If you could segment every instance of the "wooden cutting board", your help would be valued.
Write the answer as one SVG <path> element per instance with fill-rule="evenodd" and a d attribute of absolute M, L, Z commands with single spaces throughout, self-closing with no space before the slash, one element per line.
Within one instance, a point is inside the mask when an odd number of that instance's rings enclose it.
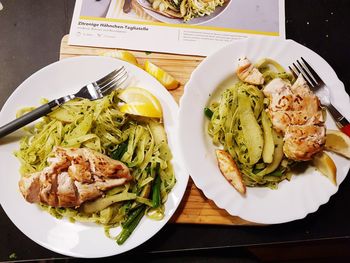
<path fill-rule="evenodd" d="M 217 207 L 214 202 L 206 198 L 202 192 L 202 191 L 197 188 L 190 178 L 183 200 L 175 213 L 171 221 L 175 223 L 213 224 L 232 225 L 253 225 L 253 223 L 244 220 L 238 217 L 232 216 L 224 210 Z M 192 72 L 196 67 L 205 57 L 179 55 L 139 51 L 130 51 L 137 59 L 142 66 L 147 59 L 164 69 L 177 79 L 182 84 L 179 88 L 170 92 L 174 99 L 178 102 L 183 93 L 183 89 L 185 84 L 189 79 Z M 106 52 L 116 50 L 116 49 L 99 48 L 93 47 L 71 46 L 68 45 L 68 34 L 62 38 L 60 49 L 60 59 L 83 55 L 100 55 Z"/>

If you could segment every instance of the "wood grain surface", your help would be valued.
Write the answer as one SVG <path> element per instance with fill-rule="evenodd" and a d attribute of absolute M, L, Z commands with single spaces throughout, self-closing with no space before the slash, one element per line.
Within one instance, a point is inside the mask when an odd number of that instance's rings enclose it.
<path fill-rule="evenodd" d="M 197 188 L 190 178 L 183 200 L 172 218 L 170 222 L 179 223 L 208 224 L 225 225 L 253 225 L 253 223 L 244 220 L 238 217 L 232 216 L 226 212 L 226 210 L 218 208 L 213 201 L 206 198 L 202 192 L 202 191 Z M 185 83 L 188 81 L 192 72 L 196 67 L 205 57 L 179 55 L 139 51 L 130 51 L 137 59 L 140 65 L 143 65 L 146 60 L 148 60 L 164 69 L 177 79 L 182 84 L 179 88 L 170 92 L 178 104 L 178 102 L 183 93 Z M 106 52 L 116 50 L 114 49 L 91 47 L 73 46 L 68 45 L 68 34 L 62 38 L 60 52 L 60 59 L 77 56 L 86 55 L 101 55 Z"/>

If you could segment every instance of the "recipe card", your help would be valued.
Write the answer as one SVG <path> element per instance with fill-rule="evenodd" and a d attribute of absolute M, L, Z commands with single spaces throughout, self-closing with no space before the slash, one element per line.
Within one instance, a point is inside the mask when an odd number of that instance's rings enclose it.
<path fill-rule="evenodd" d="M 284 0 L 77 0 L 74 11 L 69 38 L 69 45 L 90 46 L 159 52 L 206 56 L 233 41 L 243 38 L 259 35 L 263 36 L 285 38 L 285 23 Z"/>

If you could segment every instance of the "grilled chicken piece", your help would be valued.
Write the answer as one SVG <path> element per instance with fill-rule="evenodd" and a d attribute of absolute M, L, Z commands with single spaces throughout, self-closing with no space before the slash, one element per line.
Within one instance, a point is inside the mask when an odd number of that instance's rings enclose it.
<path fill-rule="evenodd" d="M 57 190 L 58 206 L 61 207 L 71 207 L 75 206 L 77 198 L 78 198 L 76 188 L 73 180 L 69 175 L 67 172 L 63 172 L 59 174 L 58 173 L 57 182 Z"/>
<path fill-rule="evenodd" d="M 297 94 L 303 96 L 307 95 L 311 96 L 315 96 L 311 90 L 310 89 L 306 81 L 302 75 L 300 74 L 297 79 L 292 86 L 291 89 L 292 92 L 297 95 Z"/>
<path fill-rule="evenodd" d="M 318 98 L 311 92 L 302 76 L 300 76 L 292 86 L 287 82 L 279 78 L 273 80 L 265 87 L 263 91 L 266 97 L 270 98 L 270 102 L 268 112 L 275 129 L 279 132 L 285 133 L 286 128 L 290 125 L 321 124 L 325 121 L 321 110 L 320 109 L 320 104 Z"/>
<path fill-rule="evenodd" d="M 216 150 L 216 154 L 218 162 L 218 165 L 221 172 L 228 181 L 228 182 L 234 186 L 234 187 L 239 193 L 244 195 L 246 192 L 246 187 L 243 181 L 242 175 L 235 162 L 229 153 L 223 150 Z"/>
<path fill-rule="evenodd" d="M 270 103 L 267 111 L 270 117 L 275 130 L 284 134 L 284 143 L 283 151 L 288 158 L 298 161 L 303 161 L 310 160 L 314 154 L 322 150 L 325 143 L 325 134 L 324 119 L 319 100 L 308 87 L 308 85 L 302 75 L 300 75 L 293 85 L 279 78 L 272 80 L 263 90 L 265 96 L 269 98 Z"/>
<path fill-rule="evenodd" d="M 324 121 L 325 121 L 323 115 L 321 111 L 316 112 L 314 116 L 311 116 L 307 113 L 303 111 L 270 111 L 268 112 L 273 124 L 276 131 L 284 133 L 288 127 L 288 126 L 293 125 L 313 125 L 311 124 L 319 125 L 323 125 Z"/>
<path fill-rule="evenodd" d="M 40 196 L 39 198 L 40 188 L 40 181 L 39 183 L 40 172 L 37 172 L 28 177 L 22 177 L 19 183 L 19 187 L 24 197 L 28 202 L 32 203 L 36 203 L 40 202 Z"/>
<path fill-rule="evenodd" d="M 293 102 L 293 96 L 291 90 L 291 85 L 287 82 L 279 78 L 274 78 L 269 84 L 264 87 L 263 92 L 266 97 L 270 99 L 269 107 L 269 111 L 287 111 L 291 110 Z"/>
<path fill-rule="evenodd" d="M 325 143 L 325 139 L 326 131 L 324 126 L 310 125 L 290 125 L 286 130 L 284 139 L 284 143 L 283 150 L 286 156 L 290 159 L 301 161 L 311 160 L 313 155 L 319 152 L 323 147 Z"/>
<path fill-rule="evenodd" d="M 56 207 L 77 207 L 86 201 L 95 199 L 103 195 L 105 191 L 119 185 L 123 185 L 128 181 L 133 179 L 127 166 L 120 162 L 112 159 L 107 156 L 92 150 L 85 148 L 64 148 L 58 147 L 54 149 L 55 157 L 48 160 L 49 166 L 45 168 L 40 172 L 35 173 L 22 177 L 19 183 L 19 187 L 22 194 L 27 201 L 31 203 L 41 203 Z"/>
<path fill-rule="evenodd" d="M 247 83 L 255 85 L 262 85 L 264 82 L 264 78 L 262 74 L 260 72 L 247 58 L 243 57 L 244 58 L 239 58 L 238 62 L 238 66 L 236 72 L 237 75 L 240 80 Z"/>

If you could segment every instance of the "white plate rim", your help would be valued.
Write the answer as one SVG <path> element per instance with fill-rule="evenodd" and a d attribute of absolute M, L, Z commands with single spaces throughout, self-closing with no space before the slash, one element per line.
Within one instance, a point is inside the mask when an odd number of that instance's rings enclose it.
<path fill-rule="evenodd" d="M 249 46 L 254 46 L 254 53 L 259 52 L 260 47 L 264 45 L 273 45 L 279 43 L 284 45 L 296 47 L 309 55 L 305 58 L 311 58 L 322 64 L 322 71 L 318 72 L 325 81 L 337 87 L 337 89 L 332 91 L 331 95 L 336 94 L 339 99 L 343 102 L 339 107 L 340 111 L 349 119 L 350 100 L 348 95 L 345 90 L 344 85 L 338 78 L 335 72 L 327 62 L 323 58 L 313 51 L 302 45 L 292 40 L 285 40 L 258 36 L 236 41 L 226 46 L 209 56 L 205 58 L 193 72 L 190 79 L 185 86 L 184 95 L 180 98 L 179 121 L 179 137 L 181 149 L 184 161 L 188 171 L 196 186 L 201 189 L 206 197 L 212 200 L 220 208 L 224 209 L 232 215 L 241 217 L 243 219 L 251 222 L 263 224 L 275 224 L 288 222 L 304 218 L 310 213 L 317 211 L 320 206 L 328 202 L 331 196 L 337 192 L 339 186 L 344 179 L 348 172 L 350 165 L 345 158 L 329 153 L 336 162 L 340 159 L 345 163 L 345 167 L 340 167 L 342 171 L 341 175 L 338 174 L 338 184 L 336 187 L 331 185 L 326 178 L 321 178 L 323 184 L 329 184 L 330 189 L 327 196 L 321 196 L 319 202 L 312 204 L 308 203 L 303 211 L 298 211 L 298 214 L 281 216 L 277 218 L 261 216 L 248 215 L 242 198 L 226 181 L 221 174 L 219 174 L 220 178 L 210 178 L 207 176 L 203 179 L 203 171 L 215 172 L 206 166 L 199 173 L 199 167 L 203 167 L 203 163 L 213 159 L 194 151 L 188 151 L 188 149 L 193 149 L 200 146 L 201 141 L 195 139 L 201 137 L 198 133 L 190 139 L 185 138 L 189 136 L 185 131 L 188 129 L 193 131 L 197 128 L 189 125 L 189 118 L 194 126 L 194 120 L 198 115 L 194 116 L 188 113 L 190 96 L 196 96 L 196 101 L 200 100 L 201 96 L 207 96 L 207 91 L 203 86 L 207 85 L 199 79 L 202 79 L 209 74 L 203 75 L 206 69 L 208 73 L 208 64 L 219 61 L 219 57 L 223 60 L 228 59 L 234 53 L 234 49 L 240 48 L 249 52 Z M 223 189 L 229 189 L 226 187 L 231 187 L 230 192 L 233 197 L 228 198 L 221 196 Z M 194 167 L 191 157 L 195 155 L 199 160 L 200 166 Z M 327 123 L 331 122 L 329 128 L 336 129 L 333 121 L 328 118 Z M 234 72 L 235 58 L 232 58 L 232 73 Z M 225 187 L 212 184 L 218 183 L 227 185 Z M 192 110 L 196 105 L 192 100 L 191 104 Z M 249 54 L 242 53 L 240 56 L 245 55 L 249 58 Z M 190 141 L 192 143 L 192 147 L 187 146 Z M 216 166 L 216 175 L 220 172 Z M 214 153 L 205 153 L 205 155 L 211 155 Z M 200 87 L 196 91 L 196 85 Z M 210 93 L 216 89 L 213 87 Z M 248 195 L 251 190 L 248 187 Z M 205 105 L 198 106 L 204 108 Z M 313 169 L 312 173 L 317 173 Z M 316 193 L 318 196 L 323 194 Z M 224 63 L 226 67 L 228 63 Z M 227 68 L 224 72 L 227 73 Z M 202 111 L 203 119 L 204 115 Z M 212 146 L 212 149 L 216 148 Z"/>
<path fill-rule="evenodd" d="M 46 218 L 42 221 L 48 220 L 55 221 L 49 223 L 60 225 L 74 232 L 74 228 L 78 228 L 77 233 L 79 240 L 85 237 L 80 237 L 79 231 L 85 234 L 86 229 L 93 229 L 94 233 L 99 232 L 98 239 L 111 243 L 115 246 L 107 249 L 99 247 L 98 240 L 95 244 L 98 249 L 82 249 L 79 243 L 78 248 L 68 249 L 63 246 L 58 244 L 58 241 L 64 242 L 64 236 L 62 240 L 50 242 L 32 234 L 28 227 L 18 220 L 20 215 L 15 215 L 9 207 L 13 205 L 2 192 L 0 195 L 0 202 L 5 212 L 18 229 L 33 241 L 48 249 L 61 254 L 69 256 L 87 258 L 95 258 L 111 256 L 126 252 L 140 245 L 145 242 L 161 230 L 175 212 L 185 192 L 189 177 L 188 173 L 182 165 L 182 159 L 179 153 L 176 133 L 178 124 L 177 120 L 178 106 L 171 94 L 156 80 L 138 67 L 127 62 L 112 58 L 99 56 L 79 56 L 77 57 L 67 58 L 50 64 L 34 73 L 15 89 L 5 103 L 0 113 L 0 122 L 2 125 L 10 121 L 14 113 L 13 107 L 10 105 L 20 97 L 23 90 L 39 79 L 49 71 L 54 71 L 58 69 L 62 72 L 62 67 L 67 67 L 67 70 L 74 68 L 73 63 L 82 66 L 86 64 L 94 66 L 96 63 L 104 69 L 96 68 L 95 71 L 82 77 L 82 73 L 78 76 L 79 82 L 86 84 L 90 81 L 96 80 L 117 67 L 125 66 L 130 75 L 136 78 L 136 83 L 138 83 L 137 77 L 141 78 L 141 84 L 148 84 L 145 88 L 153 92 L 161 102 L 163 108 L 165 127 L 167 131 L 169 143 L 173 156 L 173 164 L 177 183 L 170 193 L 166 205 L 166 213 L 165 218 L 160 221 L 156 221 L 146 218 L 142 219 L 138 227 L 133 234 L 135 234 L 135 239 L 131 236 L 124 245 L 118 246 L 114 241 L 107 238 L 104 234 L 102 226 L 97 226 L 93 224 L 76 223 L 72 224 L 66 220 L 59 220 L 54 218 L 44 211 L 39 211 L 37 206 L 27 203 L 19 193 L 18 188 L 13 190 L 18 192 L 12 194 L 22 197 L 23 205 L 34 213 L 40 213 Z M 0 156 L 8 155 L 7 145 L 18 145 L 18 141 L 12 142 L 9 134 L 10 142 L 5 141 L 0 146 Z M 152 232 L 148 230 L 143 234 L 139 235 L 140 230 L 144 226 L 151 227 Z M 0 189 L 4 189 L 4 185 L 7 179 L 2 176 L 0 178 L 1 184 Z M 31 101 L 31 105 L 36 105 L 42 97 L 36 94 L 37 101 Z M 20 135 L 22 131 L 16 131 L 13 136 Z M 16 110 L 26 105 L 15 106 Z M 57 97 L 47 97 L 54 100 Z M 11 156 L 12 163 L 15 157 Z M 2 172 L 5 168 L 0 168 Z"/>

